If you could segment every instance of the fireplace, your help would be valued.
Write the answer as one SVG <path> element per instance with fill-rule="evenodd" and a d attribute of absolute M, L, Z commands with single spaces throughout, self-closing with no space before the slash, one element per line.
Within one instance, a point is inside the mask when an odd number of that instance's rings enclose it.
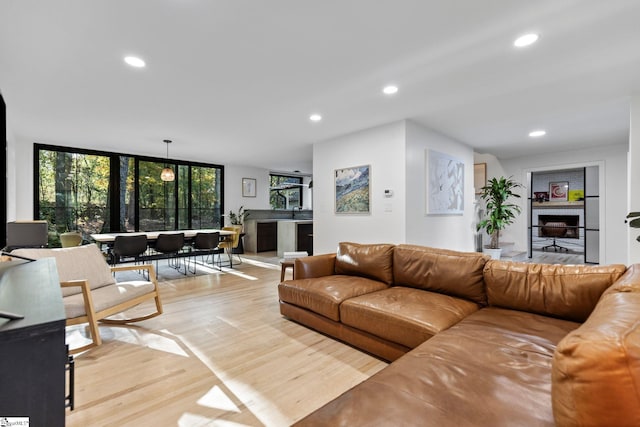
<path fill-rule="evenodd" d="M 579 239 L 579 215 L 538 215 L 538 237 L 557 237 Z"/>

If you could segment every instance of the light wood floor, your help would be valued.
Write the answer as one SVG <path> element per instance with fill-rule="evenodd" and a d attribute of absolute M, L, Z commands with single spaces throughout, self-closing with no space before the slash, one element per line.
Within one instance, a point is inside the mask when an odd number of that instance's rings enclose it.
<path fill-rule="evenodd" d="M 160 282 L 165 314 L 130 327 L 100 327 L 104 344 L 76 357 L 76 410 L 67 412 L 67 426 L 285 426 L 303 417 L 386 366 L 384 362 L 285 319 L 279 314 L 277 289 L 280 273 L 279 266 L 244 259 L 243 264 L 227 272 Z M 79 341 L 85 329 L 77 328 L 67 333 L 70 341 Z"/>

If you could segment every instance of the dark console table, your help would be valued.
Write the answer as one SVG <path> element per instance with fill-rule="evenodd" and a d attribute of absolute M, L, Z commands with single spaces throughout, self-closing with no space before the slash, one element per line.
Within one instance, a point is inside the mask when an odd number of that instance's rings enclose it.
<path fill-rule="evenodd" d="M 17 261 L 0 262 L 0 310 L 23 315 L 22 319 L 12 320 L 0 318 L 0 417 L 28 417 L 31 426 L 65 426 L 65 406 L 66 402 L 65 371 L 68 359 L 65 343 L 65 315 L 55 262 L 52 258 L 30 262 Z"/>

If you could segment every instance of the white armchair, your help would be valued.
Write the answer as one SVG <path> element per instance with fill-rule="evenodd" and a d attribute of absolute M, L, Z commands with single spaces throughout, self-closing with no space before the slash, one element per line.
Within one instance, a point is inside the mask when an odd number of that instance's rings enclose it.
<path fill-rule="evenodd" d="M 141 321 L 157 316 L 163 312 L 155 271 L 152 265 L 142 265 L 109 267 L 102 253 L 96 245 L 90 245 L 51 249 L 16 249 L 11 254 L 34 259 L 51 257 L 55 258 L 62 292 L 67 321 L 67 326 L 88 323 L 92 340 L 90 344 L 70 350 L 71 353 L 77 353 L 102 344 L 97 322 L 112 324 L 124 324 Z M 149 299 L 155 300 L 156 311 L 144 316 L 124 319 L 107 319 L 109 317 L 133 307 Z M 144 270 L 148 272 L 149 281 L 145 280 L 116 282 L 112 272 L 126 270 Z"/>

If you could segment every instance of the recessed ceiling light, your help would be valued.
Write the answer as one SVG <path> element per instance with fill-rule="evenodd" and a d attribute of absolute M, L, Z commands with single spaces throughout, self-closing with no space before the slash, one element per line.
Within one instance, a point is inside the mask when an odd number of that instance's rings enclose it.
<path fill-rule="evenodd" d="M 392 95 L 397 93 L 398 91 L 398 87 L 394 85 L 388 85 L 383 88 L 383 93 L 387 95 Z"/>
<path fill-rule="evenodd" d="M 129 65 L 133 67 L 140 68 L 145 67 L 146 65 L 145 61 L 138 57 L 130 56 L 124 57 L 124 61 Z"/>
<path fill-rule="evenodd" d="M 529 136 L 534 138 L 539 137 L 546 135 L 546 131 L 544 130 L 534 130 L 536 131 L 531 131 L 529 134 Z"/>
<path fill-rule="evenodd" d="M 539 36 L 540 35 L 533 33 L 532 33 L 521 36 L 514 41 L 514 46 L 519 47 L 525 47 L 530 45 L 534 43 L 538 40 Z"/>
<path fill-rule="evenodd" d="M 308 119 L 314 122 L 318 122 L 322 120 L 322 116 L 319 114 L 311 114 Z"/>

